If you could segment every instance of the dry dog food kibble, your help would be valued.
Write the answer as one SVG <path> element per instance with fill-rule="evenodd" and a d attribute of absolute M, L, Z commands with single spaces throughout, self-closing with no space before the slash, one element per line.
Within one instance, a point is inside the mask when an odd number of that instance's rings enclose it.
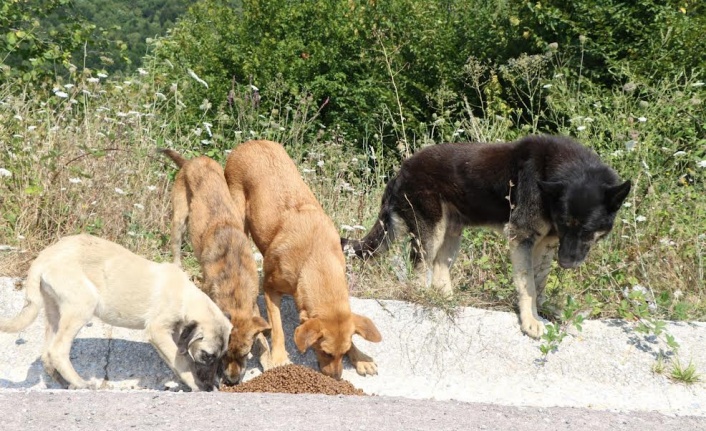
<path fill-rule="evenodd" d="M 279 393 L 302 394 L 302 393 L 336 395 L 366 395 L 362 390 L 354 387 L 351 383 L 344 380 L 338 380 L 322 374 L 307 367 L 299 365 L 290 364 L 285 366 L 277 367 L 269 370 L 247 382 L 232 387 L 222 386 L 220 391 L 233 392 L 258 392 Z"/>

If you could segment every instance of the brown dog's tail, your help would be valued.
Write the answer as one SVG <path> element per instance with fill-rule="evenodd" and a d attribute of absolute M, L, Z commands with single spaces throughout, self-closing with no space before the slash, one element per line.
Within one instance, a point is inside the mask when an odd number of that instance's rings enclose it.
<path fill-rule="evenodd" d="M 17 316 L 13 318 L 0 318 L 0 331 L 15 333 L 24 329 L 32 323 L 36 318 L 43 304 L 43 301 L 40 290 L 41 278 L 41 272 L 37 265 L 33 265 L 30 269 L 29 273 L 25 282 L 26 298 L 26 304 Z"/>
<path fill-rule="evenodd" d="M 394 178 L 387 183 L 381 202 L 381 207 L 377 221 L 367 234 L 360 240 L 344 238 L 340 238 L 341 246 L 345 254 L 351 253 L 360 258 L 367 258 L 379 253 L 385 252 L 396 239 L 399 235 L 404 227 L 400 219 L 394 216 L 393 205 L 393 201 L 397 187 L 397 178 Z"/>
<path fill-rule="evenodd" d="M 188 161 L 185 158 L 175 151 L 171 149 L 159 149 L 158 151 L 163 154 L 164 154 L 174 161 L 176 165 L 180 168 L 184 167 L 182 166 Z"/>

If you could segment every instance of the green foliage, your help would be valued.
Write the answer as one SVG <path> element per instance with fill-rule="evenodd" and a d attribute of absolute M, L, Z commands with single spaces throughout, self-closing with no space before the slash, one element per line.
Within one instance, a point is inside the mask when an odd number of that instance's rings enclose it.
<path fill-rule="evenodd" d="M 626 61 L 630 62 L 632 73 L 643 78 L 661 79 L 681 72 L 704 68 L 706 64 L 706 54 L 699 45 L 706 23 L 706 11 L 703 2 L 676 0 L 642 0 L 631 2 L 608 0 L 587 0 L 572 2 L 556 0 L 540 1 L 519 1 L 526 6 L 518 11 L 517 21 L 529 41 L 540 49 L 550 43 L 558 43 L 560 47 L 574 55 L 570 67 L 583 68 L 586 76 L 604 84 L 614 84 L 622 79 L 622 66 Z"/>
<path fill-rule="evenodd" d="M 121 70 L 126 71 L 142 65 L 142 58 L 146 55 L 148 47 L 147 39 L 166 35 L 168 29 L 173 27 L 179 17 L 185 13 L 189 5 L 193 4 L 196 0 L 136 0 L 129 2 L 117 2 L 113 0 L 74 0 L 76 12 L 101 30 L 95 37 L 105 42 L 107 49 L 101 56 L 92 56 L 87 58 L 86 66 L 90 68 L 104 68 L 110 72 Z"/>
<path fill-rule="evenodd" d="M 69 0 L 45 0 L 38 2 L 19 0 L 4 1 L 0 7 L 0 69 L 5 80 L 21 83 L 38 83 L 53 79 L 57 76 L 76 68 L 72 63 L 72 54 L 77 51 L 89 41 L 91 34 L 96 27 L 71 12 Z M 50 28 L 44 25 L 49 18 L 61 14 L 61 21 Z"/>

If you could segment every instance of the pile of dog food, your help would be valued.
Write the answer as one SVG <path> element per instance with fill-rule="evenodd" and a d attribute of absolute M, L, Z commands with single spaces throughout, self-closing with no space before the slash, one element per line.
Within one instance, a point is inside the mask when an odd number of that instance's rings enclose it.
<path fill-rule="evenodd" d="M 222 386 L 219 390 L 227 392 L 256 392 L 302 394 L 351 395 L 366 395 L 362 390 L 355 387 L 349 382 L 342 380 L 337 380 L 301 365 L 290 364 L 285 366 L 273 368 L 246 382 L 232 387 Z"/>

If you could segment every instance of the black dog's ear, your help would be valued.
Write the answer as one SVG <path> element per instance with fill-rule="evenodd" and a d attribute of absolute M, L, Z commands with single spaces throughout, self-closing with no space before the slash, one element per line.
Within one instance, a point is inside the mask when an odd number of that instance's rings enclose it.
<path fill-rule="evenodd" d="M 191 343 L 194 338 L 198 324 L 194 321 L 191 321 L 183 327 L 177 343 L 178 349 L 178 354 L 184 355 L 188 352 L 188 347 Z"/>
<path fill-rule="evenodd" d="M 615 186 L 608 187 L 605 192 L 605 197 L 606 205 L 611 212 L 614 212 L 618 210 L 627 196 L 631 188 L 631 182 L 632 181 L 628 180 L 623 183 Z"/>
<path fill-rule="evenodd" d="M 560 182 L 538 181 L 538 185 L 540 190 L 541 191 L 550 197 L 554 199 L 558 199 L 563 193 L 565 188 L 564 184 Z"/>

